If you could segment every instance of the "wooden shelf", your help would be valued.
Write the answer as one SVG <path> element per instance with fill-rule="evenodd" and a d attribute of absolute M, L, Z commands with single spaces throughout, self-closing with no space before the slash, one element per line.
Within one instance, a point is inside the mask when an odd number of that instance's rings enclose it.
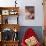
<path fill-rule="evenodd" d="M 1 42 L 3 41 L 0 42 L 1 44 L 0 45 L 5 46 L 18 46 L 18 43 L 20 42 L 16 41 L 7 41 L 3 42 L 5 41 Z"/>
<path fill-rule="evenodd" d="M 4 29 L 8 28 L 8 29 L 12 29 L 15 32 L 15 29 L 18 30 L 16 32 L 18 32 L 20 28 L 19 24 L 18 24 L 18 21 L 17 21 L 17 24 L 9 24 L 5 22 L 5 24 L 3 23 L 3 21 L 5 19 L 5 17 L 7 18 L 7 16 L 14 16 L 14 17 L 19 15 L 19 7 L 0 7 L 0 14 L 1 15 L 0 18 L 1 18 L 0 31 L 2 33 Z M 9 40 L 9 41 L 4 41 L 4 40 L 3 41 L 1 36 L 0 46 L 18 46 L 18 41 L 14 41 L 12 40 L 11 41 Z M 8 12 L 7 14 L 4 14 L 4 13 L 2 14 L 2 10 L 8 10 L 7 12 Z M 11 14 L 10 12 L 13 12 L 14 14 Z M 14 12 L 17 12 L 17 14 L 15 14 Z M 15 21 L 16 19 L 14 20 Z M 8 13 L 10 13 L 8 14 Z M 13 10 L 13 11 L 12 11 Z M 6 12 L 6 11 L 5 11 Z M 17 18 L 18 19 L 18 18 Z"/>
<path fill-rule="evenodd" d="M 1 24 L 7 23 L 6 22 L 8 23 L 8 18 L 7 17 L 12 16 L 17 16 L 16 20 L 17 18 L 17 23 L 18 25 L 18 21 L 19 11 L 19 7 L 0 7 L 0 11 L 1 19 Z M 13 12 L 18 12 L 16 14 Z M 12 12 L 14 13 L 9 13 Z M 6 20 L 5 18 L 6 17 Z M 5 23 L 3 23 L 3 22 L 4 22 Z"/>
<path fill-rule="evenodd" d="M 0 27 L 1 25 L 1 30 L 6 29 L 4 28 L 9 28 L 13 30 L 14 32 L 14 29 L 17 29 L 18 32 L 20 28 L 19 24 L 14 25 L 16 24 L 1 24 Z"/>

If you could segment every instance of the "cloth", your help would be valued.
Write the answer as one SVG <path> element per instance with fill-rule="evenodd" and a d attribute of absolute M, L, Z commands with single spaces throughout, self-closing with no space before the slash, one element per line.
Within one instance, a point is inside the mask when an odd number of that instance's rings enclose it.
<path fill-rule="evenodd" d="M 40 44 L 36 37 L 37 36 L 36 34 L 32 28 L 27 29 L 27 31 L 26 31 L 21 43 L 22 46 L 31 46 L 31 45 L 27 45 L 28 44 L 28 42 L 26 43 L 25 40 L 27 40 L 28 39 L 28 41 L 30 41 L 29 39 L 31 38 L 32 39 L 32 37 L 35 37 L 33 39 L 35 39 L 34 41 L 36 42 L 35 46 L 42 46 Z M 32 42 L 33 42 L 33 41 L 30 43 L 31 44 L 31 43 L 33 44 Z M 36 38 L 36 39 L 35 38 Z M 35 40 L 36 40 L 36 41 Z M 37 42 L 36 41 L 37 41 Z"/>

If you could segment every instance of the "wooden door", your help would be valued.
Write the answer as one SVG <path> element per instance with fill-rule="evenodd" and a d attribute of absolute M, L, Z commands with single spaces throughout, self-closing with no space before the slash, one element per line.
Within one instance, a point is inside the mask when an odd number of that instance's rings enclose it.
<path fill-rule="evenodd" d="M 45 46 L 46 46 L 46 0 L 43 0 L 44 12 L 44 40 Z"/>

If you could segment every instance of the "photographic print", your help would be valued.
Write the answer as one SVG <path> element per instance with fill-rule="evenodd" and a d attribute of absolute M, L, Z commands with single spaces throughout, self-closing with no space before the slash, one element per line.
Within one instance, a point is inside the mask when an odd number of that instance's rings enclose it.
<path fill-rule="evenodd" d="M 28 20 L 34 20 L 35 16 L 35 14 L 34 9 L 35 11 L 34 6 L 25 6 L 25 11 L 26 17 L 24 17 Z"/>
<path fill-rule="evenodd" d="M 9 10 L 2 10 L 2 15 L 9 15 Z"/>

